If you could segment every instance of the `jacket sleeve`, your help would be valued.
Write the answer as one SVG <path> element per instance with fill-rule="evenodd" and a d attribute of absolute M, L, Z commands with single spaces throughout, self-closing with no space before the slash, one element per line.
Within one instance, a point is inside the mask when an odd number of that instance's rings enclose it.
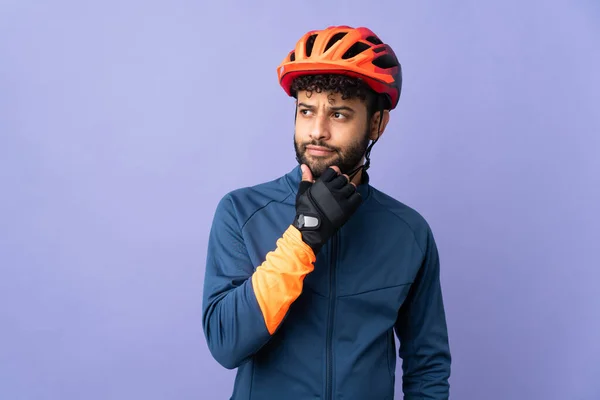
<path fill-rule="evenodd" d="M 395 327 L 400 343 L 399 355 L 402 359 L 404 400 L 447 400 L 449 396 L 449 382 L 451 359 L 445 313 L 440 280 L 440 266 L 437 247 L 429 227 L 423 262 L 406 300 L 400 310 Z"/>
<path fill-rule="evenodd" d="M 311 248 L 303 242 L 300 232 L 291 225 L 277 241 L 275 249 L 267 254 L 263 263 L 257 266 L 252 265 L 250 258 L 246 249 L 240 226 L 231 200 L 227 195 L 218 204 L 209 236 L 203 292 L 203 328 L 209 349 L 216 361 L 226 368 L 233 369 L 238 367 L 265 345 L 284 319 L 291 304 L 295 301 L 302 291 L 304 277 L 314 269 L 315 255 Z"/>

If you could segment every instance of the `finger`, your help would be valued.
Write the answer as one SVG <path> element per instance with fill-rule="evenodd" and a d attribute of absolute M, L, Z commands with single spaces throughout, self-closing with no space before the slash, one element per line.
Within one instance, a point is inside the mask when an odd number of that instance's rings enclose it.
<path fill-rule="evenodd" d="M 341 171 L 339 167 L 337 166 L 330 166 L 329 168 L 333 169 L 337 174 L 341 174 Z"/>
<path fill-rule="evenodd" d="M 341 188 L 339 190 L 340 194 L 345 197 L 347 198 L 349 197 L 356 192 L 356 188 L 354 185 L 350 184 L 346 184 Z"/>
<path fill-rule="evenodd" d="M 329 182 L 336 178 L 339 174 L 340 173 L 336 171 L 334 167 L 330 167 L 325 170 L 321 176 L 320 179 L 325 182 Z"/>
<path fill-rule="evenodd" d="M 304 181 L 301 181 L 299 185 L 297 194 L 297 198 L 304 194 L 312 185 L 313 184 L 312 182 L 303 180 Z"/>
<path fill-rule="evenodd" d="M 339 175 L 333 179 L 330 183 L 329 186 L 335 189 L 340 189 L 347 185 L 348 181 L 347 176 L 343 175 Z"/>
<path fill-rule="evenodd" d="M 301 165 L 302 177 L 302 181 L 314 182 L 313 175 L 312 177 L 312 172 L 308 166 L 304 164 Z"/>
<path fill-rule="evenodd" d="M 352 211 L 356 211 L 362 202 L 362 197 L 359 192 L 355 191 L 353 194 L 348 197 L 348 204 L 349 204 Z"/>

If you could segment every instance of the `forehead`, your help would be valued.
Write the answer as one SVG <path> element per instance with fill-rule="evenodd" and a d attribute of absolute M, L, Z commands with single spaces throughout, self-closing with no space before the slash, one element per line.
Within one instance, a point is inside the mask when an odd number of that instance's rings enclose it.
<path fill-rule="evenodd" d="M 334 92 L 328 91 L 317 92 L 315 91 L 310 92 L 306 91 L 299 91 L 297 97 L 298 101 L 306 104 L 317 105 L 324 105 L 335 106 L 350 105 L 357 106 L 362 103 L 362 100 L 358 98 L 348 98 L 344 99 L 342 94 Z"/>

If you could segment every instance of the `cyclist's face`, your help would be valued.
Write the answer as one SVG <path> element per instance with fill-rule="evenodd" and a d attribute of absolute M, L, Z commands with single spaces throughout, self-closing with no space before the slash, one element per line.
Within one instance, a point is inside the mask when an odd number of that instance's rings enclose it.
<path fill-rule="evenodd" d="M 299 92 L 298 97 L 295 134 L 294 142 L 296 153 L 301 162 L 306 164 L 310 167 L 315 178 L 321 175 L 329 166 L 337 165 L 343 173 L 348 173 L 362 162 L 371 134 L 365 103 L 359 99 L 343 99 L 340 94 L 323 93 L 312 92 L 309 96 L 304 92 Z"/>

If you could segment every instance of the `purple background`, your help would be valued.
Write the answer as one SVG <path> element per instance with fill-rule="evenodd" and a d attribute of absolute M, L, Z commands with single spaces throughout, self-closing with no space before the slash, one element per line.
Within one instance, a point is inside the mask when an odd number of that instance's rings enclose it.
<path fill-rule="evenodd" d="M 108 1 L 100 2 L 3 0 L 0 13 L 0 400 L 147 400 L 228 399 L 235 374 L 220 367 L 209 355 L 201 329 L 201 293 L 207 236 L 217 200 L 229 190 L 278 177 L 293 168 L 293 103 L 277 85 L 276 66 L 305 31 L 334 24 L 367 25 L 395 47 L 404 68 L 405 84 L 401 101 L 382 140 L 373 148 L 372 183 L 421 212 L 432 225 L 441 253 L 443 283 L 453 357 L 451 399 L 600 400 L 600 259 L 600 155 L 600 3 L 596 0 L 579 1 L 411 2 L 319 1 Z"/>

